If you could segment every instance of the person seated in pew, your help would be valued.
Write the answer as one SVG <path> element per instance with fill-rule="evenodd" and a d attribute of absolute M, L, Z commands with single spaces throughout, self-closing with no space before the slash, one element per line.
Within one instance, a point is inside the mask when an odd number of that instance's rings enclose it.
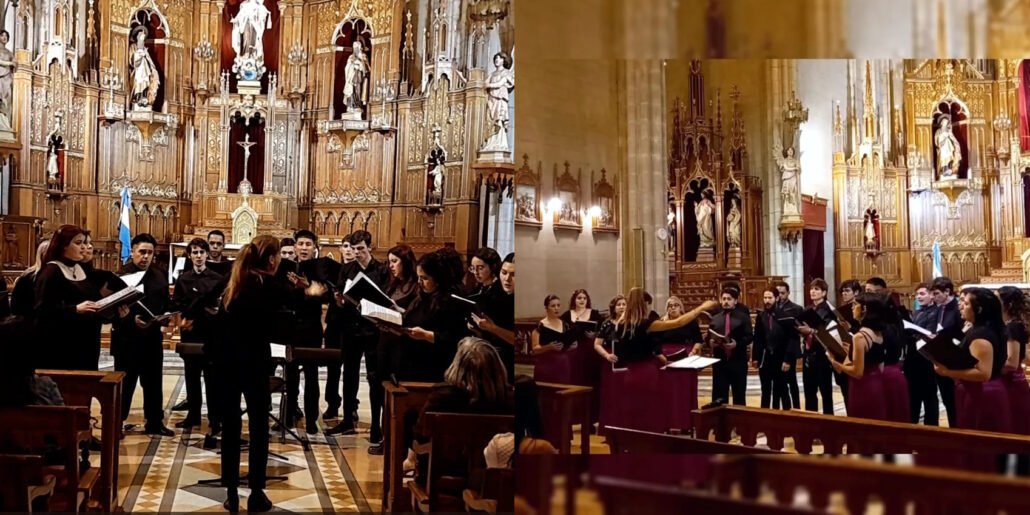
<path fill-rule="evenodd" d="M 560 318 L 561 308 L 561 301 L 557 295 L 551 294 L 544 298 L 545 317 L 539 321 L 531 334 L 531 354 L 535 356 L 534 371 L 534 377 L 537 381 L 562 384 L 570 384 L 572 380 L 572 374 L 569 351 L 575 347 L 576 343 L 569 323 Z"/>
<path fill-rule="evenodd" d="M 1007 341 L 1001 302 L 991 291 L 984 288 L 975 287 L 962 290 L 960 312 L 962 319 L 971 324 L 961 343 L 961 347 L 968 350 L 978 360 L 974 367 L 966 370 L 950 370 L 938 363 L 934 364 L 936 373 L 955 380 L 955 405 L 957 413 L 956 427 L 989 431 L 1012 432 L 1012 420 L 1009 400 L 1002 378 L 1002 369 L 1007 358 Z"/>
<path fill-rule="evenodd" d="M 539 408 L 538 388 L 535 381 L 530 376 L 520 375 L 515 380 L 515 432 L 499 434 L 492 439 L 484 450 L 484 457 L 489 468 L 513 468 L 516 455 L 550 455 L 559 453 L 548 441 L 541 438 L 543 432 Z"/>
<path fill-rule="evenodd" d="M 31 350 L 32 335 L 31 324 L 21 317 L 12 316 L 0 319 L 0 353 L 4 354 L 4 359 L 0 360 L 0 408 L 14 408 L 37 405 L 64 406 L 64 401 L 57 384 L 50 377 L 37 375 L 33 366 L 33 358 Z"/>
<path fill-rule="evenodd" d="M 723 308 L 713 314 L 709 327 L 710 335 L 707 343 L 712 347 L 713 357 L 720 359 L 713 366 L 712 402 L 728 402 L 731 388 L 733 405 L 746 405 L 746 392 L 748 357 L 747 347 L 752 343 L 753 333 L 749 312 L 738 308 L 740 290 L 735 284 L 728 284 L 723 287 L 720 297 L 720 304 L 710 301 L 704 305 L 713 308 L 718 304 Z M 700 354 L 702 346 L 695 346 L 693 353 Z M 711 335 L 713 332 L 722 335 L 718 338 Z"/>
<path fill-rule="evenodd" d="M 497 351 L 487 341 L 474 337 L 465 337 L 460 343 L 454 358 L 444 374 L 444 381 L 434 386 L 419 414 L 411 434 L 415 443 L 424 444 L 432 440 L 432 436 L 426 413 L 433 412 L 481 414 L 511 414 L 513 409 L 507 376 Z M 404 465 L 404 471 L 416 467 L 415 481 L 424 484 L 428 469 L 428 455 L 410 451 Z M 434 462 L 434 467 L 438 465 L 446 467 L 451 464 Z"/>
<path fill-rule="evenodd" d="M 854 337 L 844 363 L 840 363 L 827 351 L 825 355 L 835 371 L 846 373 L 849 377 L 849 393 L 848 416 L 883 420 L 887 420 L 886 397 L 882 372 L 885 355 L 883 340 L 889 317 L 886 295 L 867 292 L 859 295 L 853 306 L 853 315 L 860 323 L 860 330 Z"/>

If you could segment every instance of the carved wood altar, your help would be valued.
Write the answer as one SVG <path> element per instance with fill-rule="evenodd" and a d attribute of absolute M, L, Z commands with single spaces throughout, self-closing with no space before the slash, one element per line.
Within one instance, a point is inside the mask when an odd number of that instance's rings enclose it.
<path fill-rule="evenodd" d="M 723 125 L 721 90 L 717 89 L 715 102 L 706 101 L 706 90 L 700 60 L 690 64 L 690 83 L 687 102 L 676 100 L 672 115 L 672 134 L 670 146 L 669 175 L 668 257 L 670 265 L 671 293 L 681 296 L 690 305 L 713 297 L 714 286 L 729 278 L 735 282 L 751 285 L 765 284 L 766 279 L 757 279 L 764 273 L 762 239 L 762 186 L 760 178 L 749 173 L 747 142 L 739 92 L 735 87 L 731 89 L 728 134 Z M 754 307 L 760 305 L 760 286 L 745 287 L 745 302 Z"/>
<path fill-rule="evenodd" d="M 248 206 L 257 213 L 257 231 L 279 235 L 310 227 L 326 240 L 336 242 L 357 228 L 371 231 L 378 253 L 403 240 L 421 252 L 449 244 L 465 254 L 477 248 L 486 231 L 480 228 L 480 209 L 498 210 L 497 203 L 484 202 L 475 165 L 480 144 L 492 134 L 485 84 L 494 52 L 514 53 L 514 19 L 506 1 L 500 10 L 455 0 L 114 0 L 95 2 L 57 2 L 59 14 L 19 11 L 21 32 L 12 35 L 15 64 L 11 122 L 18 146 L 10 179 L 9 213 L 46 219 L 44 232 L 67 222 L 91 228 L 98 254 L 115 248 L 120 188 L 132 189 L 135 232 L 154 232 L 164 253 L 170 243 L 218 228 L 231 235 L 232 216 L 245 202 L 237 189 L 244 176 L 253 184 Z M 260 27 L 264 69 L 256 87 L 249 88 L 233 68 L 239 56 L 232 42 L 233 20 L 252 2 L 269 11 L 268 25 Z M 340 120 L 344 69 L 355 40 L 361 40 L 368 65 L 361 123 L 351 130 L 325 124 Z M 161 82 L 150 113 L 135 113 L 131 101 L 133 88 L 132 53 L 139 49 L 136 35 L 145 30 L 144 46 Z M 426 211 L 426 159 L 437 126 L 444 155 L 441 203 L 433 214 Z M 55 130 L 57 112 L 62 113 L 59 190 L 47 187 L 48 136 Z M 241 141 L 253 141 L 246 172 Z"/>

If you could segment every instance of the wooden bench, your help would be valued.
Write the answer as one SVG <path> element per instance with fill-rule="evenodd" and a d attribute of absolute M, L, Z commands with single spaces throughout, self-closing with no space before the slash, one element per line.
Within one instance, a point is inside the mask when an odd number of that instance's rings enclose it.
<path fill-rule="evenodd" d="M 100 470 L 99 487 L 96 491 L 96 496 L 89 500 L 104 512 L 112 512 L 118 505 L 118 484 L 119 446 L 121 434 L 122 391 L 125 373 L 121 372 L 38 370 L 36 374 L 49 377 L 56 382 L 67 406 L 84 406 L 89 409 L 94 399 L 98 401 L 100 408 L 101 432 Z"/>
<path fill-rule="evenodd" d="M 741 444 L 748 447 L 755 447 L 759 433 L 764 433 L 769 449 L 782 450 L 785 438 L 792 437 L 795 450 L 800 454 L 812 454 L 814 440 L 822 442 L 824 454 L 861 453 L 891 453 L 898 454 L 921 453 L 932 455 L 952 454 L 957 455 L 974 453 L 981 454 L 1030 453 L 1030 437 L 1011 434 L 937 427 L 830 415 L 798 411 L 786 411 L 737 406 L 720 406 L 695 411 L 695 436 L 706 440 L 713 432 L 715 441 L 729 443 L 733 429 L 739 435 Z"/>
<path fill-rule="evenodd" d="M 405 444 L 405 419 L 409 417 L 417 417 L 425 403 L 433 387 L 433 383 L 402 382 L 395 386 L 391 381 L 384 381 L 383 385 L 385 390 L 383 420 L 384 439 L 383 490 L 382 504 L 384 512 L 402 511 L 410 504 L 407 491 L 403 486 L 403 475 L 402 464 L 407 455 L 408 448 Z"/>
<path fill-rule="evenodd" d="M 759 515 L 793 515 L 816 512 L 809 510 L 764 504 L 748 499 L 735 499 L 716 495 L 700 490 L 691 490 L 630 480 L 600 476 L 592 478 L 592 483 L 604 508 L 605 515 L 634 515 L 646 513 L 707 514 L 715 513 Z"/>
<path fill-rule="evenodd" d="M 499 468 L 487 468 L 485 472 L 482 486 L 478 489 L 464 489 L 463 498 L 467 512 L 504 513 L 511 513 L 514 509 L 514 486 L 515 478 L 513 469 Z"/>
<path fill-rule="evenodd" d="M 573 429 L 573 425 L 578 423 L 581 427 L 580 448 L 582 454 L 589 454 L 590 448 L 592 388 L 585 386 L 548 383 L 537 382 L 542 425 L 543 424 L 541 437 L 549 442 L 558 450 L 559 454 L 570 454 Z"/>
<path fill-rule="evenodd" d="M 0 483 L 0 512 L 33 512 L 33 502 L 39 498 L 53 494 L 56 483 L 56 477 L 44 469 L 42 456 L 37 455 L 0 454 L 0 470 L 3 470 L 3 479 Z M 50 511 L 48 502 L 44 511 Z"/>
<path fill-rule="evenodd" d="M 771 490 L 780 506 L 793 505 L 796 488 L 803 487 L 808 493 L 811 506 L 816 510 L 826 512 L 831 494 L 844 494 L 844 502 L 850 513 L 865 513 L 870 502 L 876 500 L 880 502 L 886 515 L 909 513 L 908 507 L 914 507 L 916 514 L 941 514 L 1030 513 L 1030 483 L 1023 479 L 1010 479 L 996 475 L 927 467 L 896 466 L 855 459 L 822 459 L 810 457 L 781 455 L 777 456 L 716 456 L 713 483 L 718 493 L 727 494 L 737 485 L 744 498 L 755 500 L 764 486 Z"/>
<path fill-rule="evenodd" d="M 413 481 L 407 483 L 411 492 L 413 510 L 423 513 L 456 512 L 464 508 L 462 497 L 468 481 L 474 474 L 485 472 L 486 466 L 483 451 L 495 434 L 514 432 L 515 415 L 492 415 L 430 412 L 424 415 L 428 418 L 426 427 L 432 436 L 429 453 L 429 467 L 425 485 L 420 485 Z"/>
<path fill-rule="evenodd" d="M 778 454 L 778 451 L 730 444 L 716 441 L 702 440 L 686 436 L 654 433 L 610 426 L 606 430 L 607 442 L 613 454 L 767 454 Z"/>
<path fill-rule="evenodd" d="M 77 512 L 84 507 L 86 500 L 92 498 L 99 478 L 99 471 L 93 467 L 80 474 L 79 461 L 80 444 L 88 443 L 91 437 L 89 410 L 83 407 L 55 406 L 30 406 L 23 408 L 0 409 L 0 440 L 6 448 L 0 450 L 7 453 L 32 454 L 42 453 L 43 449 L 53 449 L 59 452 L 60 463 L 44 467 L 45 472 L 53 474 L 57 480 L 51 501 L 51 509 L 56 512 Z M 0 472 L 0 481 L 11 481 L 7 469 Z"/>

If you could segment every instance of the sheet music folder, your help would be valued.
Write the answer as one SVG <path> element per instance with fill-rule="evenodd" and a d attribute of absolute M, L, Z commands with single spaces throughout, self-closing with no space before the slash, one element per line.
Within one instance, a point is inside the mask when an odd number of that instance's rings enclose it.
<path fill-rule="evenodd" d="M 928 359 L 951 370 L 965 370 L 974 368 L 978 361 L 967 349 L 961 347 L 958 341 L 949 334 L 942 332 L 934 338 L 930 338 L 924 335 L 916 343 L 917 350 Z"/>
<path fill-rule="evenodd" d="M 96 302 L 97 313 L 102 316 L 112 316 L 120 306 L 131 304 L 143 298 L 144 294 L 142 290 L 142 286 L 129 286 L 110 295 Z"/>
<path fill-rule="evenodd" d="M 346 281 L 342 292 L 345 297 L 354 304 L 360 307 L 361 300 L 366 300 L 379 306 L 392 306 L 393 302 L 391 298 L 384 293 L 376 284 L 363 273 L 359 272 L 354 279 Z"/>

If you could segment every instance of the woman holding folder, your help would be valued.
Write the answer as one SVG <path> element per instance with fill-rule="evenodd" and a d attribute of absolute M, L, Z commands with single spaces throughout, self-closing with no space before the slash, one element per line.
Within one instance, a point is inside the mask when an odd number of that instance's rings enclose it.
<path fill-rule="evenodd" d="M 1012 417 L 1013 431 L 1019 434 L 1030 435 L 1030 386 L 1027 382 L 1023 365 L 1026 355 L 1026 346 L 1030 335 L 1027 328 L 1030 317 L 1030 302 L 1023 291 L 1013 286 L 1004 286 L 997 291 L 1003 306 L 1003 318 L 1006 324 L 1007 342 L 1007 358 L 1003 368 L 1002 379 L 1008 393 Z"/>
<path fill-rule="evenodd" d="M 859 321 L 860 329 L 854 336 L 848 355 L 842 363 L 827 351 L 827 356 L 833 369 L 849 376 L 849 393 L 848 416 L 883 420 L 887 420 L 887 402 L 882 371 L 885 357 L 884 343 L 883 339 L 889 317 L 886 297 L 882 294 L 870 293 L 862 293 L 857 296 L 853 305 L 853 316 Z"/>
<path fill-rule="evenodd" d="M 670 419 L 668 427 L 685 430 L 693 428 L 691 411 L 698 408 L 698 370 L 667 370 L 660 374 L 662 388 L 671 395 L 671 402 L 667 408 Z M 697 319 L 675 329 L 652 333 L 664 357 L 679 356 L 686 357 L 692 350 L 694 346 L 702 341 L 702 337 Z M 660 321 L 672 321 L 684 315 L 685 309 L 683 301 L 674 295 L 667 300 L 666 313 Z"/>
<path fill-rule="evenodd" d="M 1002 379 L 1002 370 L 1007 358 L 1006 335 L 1001 302 L 991 291 L 984 288 L 969 288 L 962 290 L 960 306 L 961 318 L 972 325 L 963 338 L 960 347 L 967 350 L 977 361 L 971 368 L 959 370 L 950 369 L 939 363 L 934 363 L 936 374 L 956 380 L 955 393 L 957 416 L 956 427 L 989 431 L 1008 432 L 1012 431 L 1012 419 L 1008 395 Z"/>
<path fill-rule="evenodd" d="M 569 324 L 560 318 L 561 302 L 559 296 L 551 294 L 544 298 L 545 317 L 539 321 L 531 336 L 531 353 L 534 357 L 534 379 L 539 382 L 546 382 L 562 384 L 570 384 L 572 379 L 571 362 L 569 356 L 570 348 L 575 341 Z"/>
<path fill-rule="evenodd" d="M 599 431 L 609 424 L 607 417 L 611 417 L 611 410 L 607 410 L 604 406 L 616 402 L 618 393 L 613 387 L 614 375 L 613 367 L 617 357 L 613 354 L 614 327 L 615 321 L 620 319 L 626 308 L 626 297 L 620 294 L 613 298 L 609 304 L 609 317 L 602 322 L 594 343 L 594 350 L 600 356 L 602 363 L 600 367 L 601 372 L 600 387 L 601 404 L 598 409 L 599 425 Z"/>
<path fill-rule="evenodd" d="M 459 341 L 469 333 L 463 310 L 456 305 L 452 296 L 457 290 L 460 278 L 453 266 L 453 251 L 445 248 L 422 256 L 416 267 L 420 291 L 408 310 L 403 315 L 404 334 L 401 338 L 402 369 L 398 375 L 401 380 L 433 382 L 439 382 L 455 355 Z"/>

